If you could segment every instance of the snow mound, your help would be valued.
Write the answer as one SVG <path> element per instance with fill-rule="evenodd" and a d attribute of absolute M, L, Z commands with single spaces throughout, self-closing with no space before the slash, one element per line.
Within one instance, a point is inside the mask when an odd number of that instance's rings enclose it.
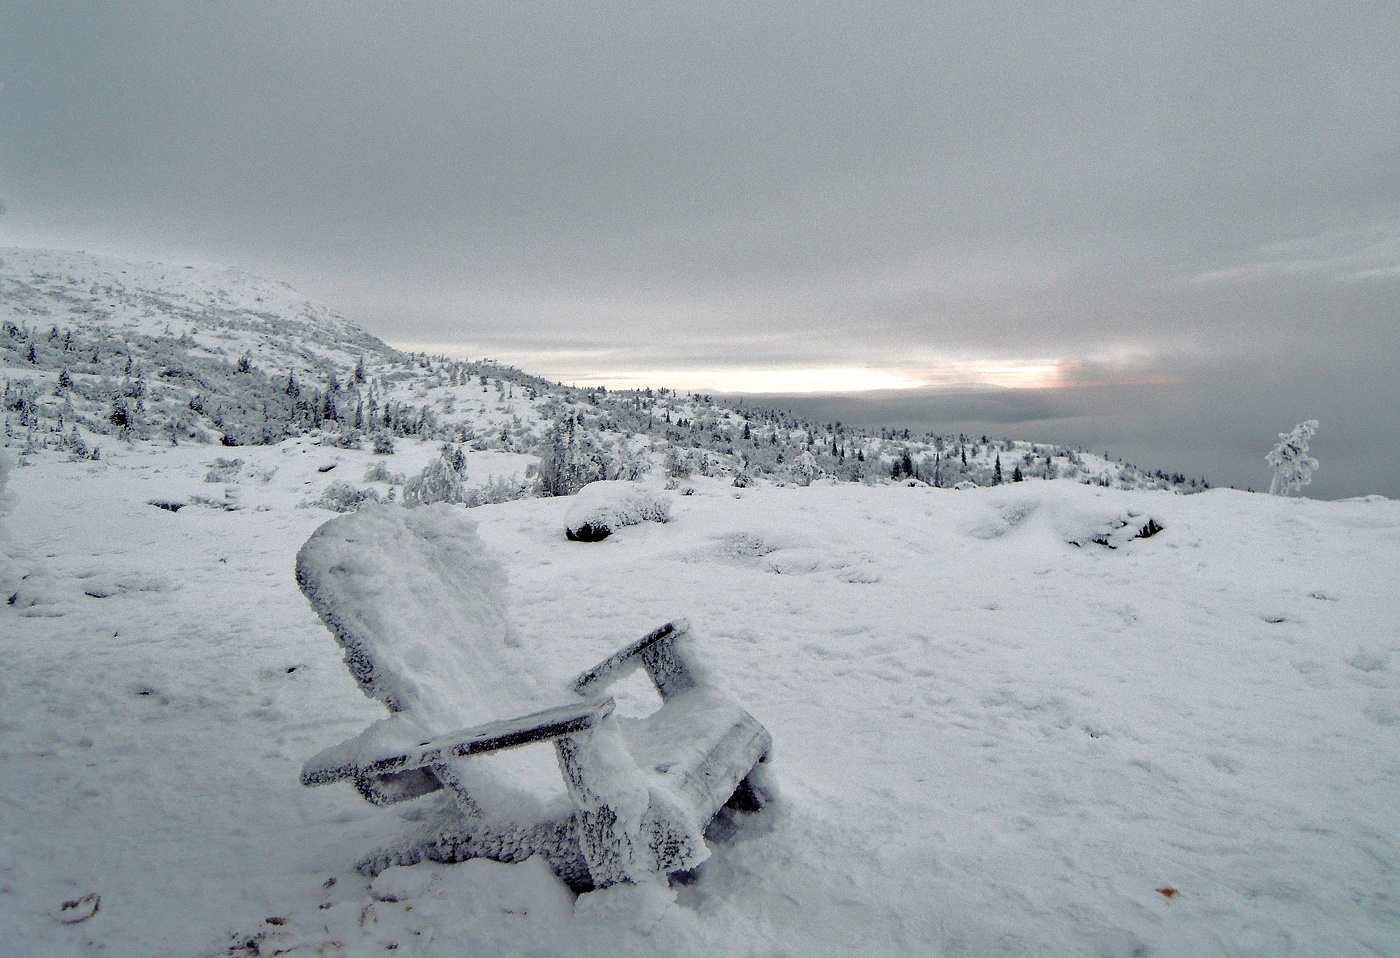
<path fill-rule="evenodd" d="M 671 518 L 671 501 L 667 496 L 654 490 L 637 487 L 634 483 L 619 481 L 593 482 L 578 493 L 576 504 L 566 514 L 565 531 L 570 541 L 596 542 L 606 538 L 620 528 L 648 521 L 669 522 Z"/>
<path fill-rule="evenodd" d="M 1067 540 L 1072 545 L 1098 544 L 1111 549 L 1117 549 L 1136 539 L 1148 539 L 1164 530 L 1165 526 L 1151 516 L 1130 510 L 1107 517 L 1093 520 L 1086 531 L 1072 533 Z"/>

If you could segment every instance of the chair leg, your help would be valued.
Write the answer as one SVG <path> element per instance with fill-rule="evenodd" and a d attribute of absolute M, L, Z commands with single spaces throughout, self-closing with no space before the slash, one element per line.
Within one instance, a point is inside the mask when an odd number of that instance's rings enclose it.
<path fill-rule="evenodd" d="M 689 812 L 665 791 L 650 789 L 611 719 L 606 719 L 596 727 L 556 740 L 556 751 L 577 816 L 579 845 L 594 883 L 599 888 L 622 882 L 641 882 L 651 875 L 695 866 L 708 855 L 700 829 Z"/>
<path fill-rule="evenodd" d="M 537 822 L 529 824 L 493 824 L 463 813 L 454 806 L 448 806 L 402 842 L 379 850 L 358 864 L 360 873 L 373 877 L 389 867 L 413 865 L 425 861 L 449 864 L 481 857 L 512 865 L 537 854 L 542 855 L 553 871 L 575 891 L 587 891 L 593 886 L 588 863 L 583 856 L 578 842 L 579 828 L 573 817 L 562 820 Z"/>

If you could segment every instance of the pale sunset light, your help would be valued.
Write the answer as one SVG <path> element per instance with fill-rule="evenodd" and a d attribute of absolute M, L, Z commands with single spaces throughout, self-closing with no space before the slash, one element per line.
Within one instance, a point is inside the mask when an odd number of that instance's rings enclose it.
<path fill-rule="evenodd" d="M 854 393 L 939 387 L 990 386 L 1018 389 L 1046 389 L 1075 385 L 1074 375 L 1082 363 L 1048 359 L 1026 360 L 962 360 L 896 367 L 874 366 L 792 366 L 748 367 L 744 366 L 688 368 L 683 366 L 632 369 L 614 366 L 591 355 L 550 352 L 496 355 L 457 344 L 399 342 L 391 344 L 403 350 L 466 359 L 492 358 L 560 382 L 622 390 L 665 387 L 684 391 L 750 394 Z"/>
<path fill-rule="evenodd" d="M 601 373 L 596 376 L 577 376 L 578 383 L 602 385 L 617 389 L 644 388 L 658 383 L 688 391 L 753 394 L 852 393 L 954 386 L 987 385 L 1015 388 L 1047 388 L 1062 385 L 1061 365 L 1054 362 L 959 362 L 920 367 L 859 367 L 680 369 Z"/>

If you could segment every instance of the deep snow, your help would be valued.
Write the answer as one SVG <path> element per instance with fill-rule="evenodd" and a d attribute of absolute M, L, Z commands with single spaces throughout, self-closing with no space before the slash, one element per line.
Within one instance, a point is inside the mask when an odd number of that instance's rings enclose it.
<path fill-rule="evenodd" d="M 671 522 L 625 526 L 599 544 L 566 540 L 567 499 L 530 499 L 472 509 L 483 539 L 508 572 L 511 616 L 542 683 L 560 682 L 668 618 L 688 615 L 709 667 L 773 733 L 780 805 L 717 848 L 694 885 L 623 887 L 575 898 L 538 863 L 425 866 L 387 871 L 370 889 L 351 864 L 406 823 L 338 786 L 305 790 L 296 781 L 303 760 L 384 714 L 358 691 L 292 576 L 295 551 L 331 512 L 301 506 L 339 476 L 357 479 L 375 457 L 300 440 L 236 450 L 244 465 L 218 482 L 205 482 L 219 448 L 112 446 L 96 464 L 40 452 L 11 474 L 2 577 L 15 600 L 0 611 L 6 667 L 0 671 L 0 942 L 14 955 L 402 954 L 675 955 L 1379 955 L 1399 953 L 1400 641 L 1392 597 L 1400 574 L 1400 502 L 1321 502 L 1217 491 L 1187 497 L 1044 481 L 965 491 L 849 484 L 788 488 L 693 479 L 694 496 L 671 492 Z M 1164 531 L 1111 549 L 1091 541 L 1128 518 L 1153 517 Z M 518 474 L 527 457 L 472 453 L 473 476 Z M 392 468 L 411 473 L 437 455 L 436 445 L 402 441 Z M 68 925 L 62 904 L 100 895 L 94 916 Z M 516 752 L 511 760 L 548 768 L 548 748 Z M 648 693 L 636 684 L 623 707 L 644 710 Z"/>

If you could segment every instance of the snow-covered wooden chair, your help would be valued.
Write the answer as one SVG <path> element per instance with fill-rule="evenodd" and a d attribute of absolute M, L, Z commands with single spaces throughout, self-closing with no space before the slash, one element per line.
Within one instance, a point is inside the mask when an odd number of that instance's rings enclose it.
<path fill-rule="evenodd" d="M 709 855 L 703 832 L 721 807 L 754 812 L 772 795 L 762 780 L 771 737 L 765 728 L 707 679 L 687 648 L 685 620 L 669 622 L 580 675 L 571 688 L 550 689 L 529 662 L 529 651 L 511 628 L 504 605 L 505 577 L 499 565 L 484 555 L 473 523 L 459 508 L 378 506 L 329 520 L 313 534 L 297 555 L 297 579 L 306 596 L 344 650 L 345 663 L 363 691 L 388 706 L 390 716 L 308 760 L 300 777 L 307 786 L 347 780 L 377 806 L 418 799 L 416 832 L 360 862 L 366 873 L 425 860 L 449 862 L 478 857 L 515 863 L 537 853 L 576 891 L 692 869 Z M 553 743 L 568 799 L 549 804 L 482 755 L 546 740 Z M 616 717 L 614 699 L 603 695 L 609 684 L 639 667 L 646 670 L 662 699 L 661 708 L 641 720 Z"/>

